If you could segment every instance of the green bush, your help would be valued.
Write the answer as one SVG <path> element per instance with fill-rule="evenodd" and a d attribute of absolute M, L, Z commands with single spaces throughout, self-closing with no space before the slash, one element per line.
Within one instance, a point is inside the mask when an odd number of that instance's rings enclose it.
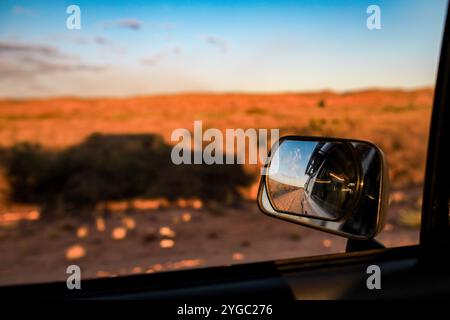
<path fill-rule="evenodd" d="M 113 135 L 93 134 L 80 144 L 59 152 L 54 152 L 43 149 L 40 145 L 24 143 L 17 145 L 6 151 L 4 166 L 11 189 L 10 200 L 15 202 L 40 204 L 44 209 L 43 216 L 53 217 L 63 214 L 77 214 L 90 213 L 97 203 L 110 200 L 124 200 L 140 197 L 156 198 L 163 197 L 171 200 L 195 197 L 206 201 L 217 201 L 228 204 L 234 204 L 240 200 L 239 187 L 249 186 L 254 179 L 238 165 L 174 165 L 171 161 L 171 147 L 165 143 L 161 137 L 156 135 Z"/>

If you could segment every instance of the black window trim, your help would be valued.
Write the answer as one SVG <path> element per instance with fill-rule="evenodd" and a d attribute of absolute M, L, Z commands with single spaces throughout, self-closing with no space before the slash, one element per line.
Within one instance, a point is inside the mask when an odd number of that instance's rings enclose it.
<path fill-rule="evenodd" d="M 435 89 L 433 106 L 430 126 L 423 196 L 422 215 L 420 237 L 420 245 L 425 251 L 433 253 L 448 247 L 449 243 L 449 206 L 450 184 L 450 142 L 450 30 L 449 10 L 450 8 L 447 3 L 447 15 L 443 35 L 438 71 Z"/>

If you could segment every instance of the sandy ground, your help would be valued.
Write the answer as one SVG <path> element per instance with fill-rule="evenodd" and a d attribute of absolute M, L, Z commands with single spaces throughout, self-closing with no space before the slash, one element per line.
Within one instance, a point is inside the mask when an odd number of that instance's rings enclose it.
<path fill-rule="evenodd" d="M 149 273 L 188 268 L 213 266 L 334 253 L 344 251 L 346 239 L 292 224 L 266 216 L 260 213 L 255 203 L 248 202 L 238 209 L 212 209 L 171 208 L 138 212 L 115 212 L 104 219 L 87 223 L 73 220 L 65 220 L 49 223 L 40 220 L 32 221 L 24 221 L 14 226 L 1 226 L 0 231 L 0 251 L 2 255 L 0 262 L 0 284 L 13 284 L 61 280 L 66 278 L 65 270 L 69 264 L 78 264 L 82 269 L 83 277 L 87 278 L 112 276 L 137 273 Z M 393 206 L 385 229 L 377 238 L 388 246 L 398 246 L 418 243 L 418 229 L 408 228 L 398 224 L 396 218 L 399 207 Z"/>
<path fill-rule="evenodd" d="M 273 199 L 274 203 L 274 206 L 279 210 L 280 210 L 297 213 L 302 213 L 303 211 L 301 208 L 301 204 L 303 197 L 303 193 L 305 192 L 301 189 L 293 191 L 292 191 L 282 194 L 278 196 Z"/>
<path fill-rule="evenodd" d="M 422 185 L 433 93 L 433 88 L 409 91 L 395 90 L 368 90 L 338 94 L 330 92 L 275 94 L 187 94 L 116 99 L 89 99 L 61 98 L 21 100 L 0 99 L 0 150 L 25 141 L 38 144 L 51 150 L 62 150 L 80 143 L 93 133 L 114 134 L 158 134 L 169 144 L 173 129 L 184 128 L 192 130 L 193 120 L 204 120 L 204 127 L 217 128 L 223 132 L 228 128 L 280 128 L 280 135 L 294 134 L 331 136 L 366 139 L 379 145 L 386 154 L 389 162 L 391 185 L 398 189 Z M 61 280 L 66 278 L 66 266 L 76 263 L 80 265 L 86 278 L 189 268 L 316 255 L 343 251 L 347 240 L 268 217 L 260 213 L 253 200 L 239 209 L 221 208 L 189 208 L 171 207 L 166 209 L 134 211 L 117 210 L 103 220 L 81 221 L 65 219 L 49 223 L 37 218 L 39 212 L 30 207 L 24 211 L 3 207 L 9 186 L 0 169 L 0 284 L 22 283 Z M 389 247 L 418 243 L 420 219 L 420 187 L 394 192 L 386 226 L 378 239 Z M 11 223 L 18 214 L 30 220 L 19 223 Z M 251 188 L 248 193 L 254 198 L 256 189 Z"/>

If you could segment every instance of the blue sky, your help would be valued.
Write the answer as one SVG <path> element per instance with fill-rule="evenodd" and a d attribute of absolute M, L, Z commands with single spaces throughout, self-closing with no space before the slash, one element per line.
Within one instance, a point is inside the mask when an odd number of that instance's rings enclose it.
<path fill-rule="evenodd" d="M 317 142 L 309 141 L 301 141 L 285 140 L 280 145 L 272 160 L 269 172 L 270 178 L 283 183 L 300 187 L 303 187 L 306 182 L 307 178 L 305 174 L 306 167 L 308 163 L 312 153 L 317 145 Z"/>
<path fill-rule="evenodd" d="M 323 90 L 341 91 L 375 87 L 414 88 L 434 85 L 447 0 L 335 1 L 100 1 L 20 1 L 0 0 L 0 96 L 51 96 L 64 95 L 87 96 L 123 96 L 192 91 L 221 92 L 273 92 Z M 366 7 L 371 4 L 380 5 L 382 30 L 371 30 L 366 29 Z M 66 7 L 75 3 L 81 7 L 81 30 L 67 30 L 66 25 Z"/>

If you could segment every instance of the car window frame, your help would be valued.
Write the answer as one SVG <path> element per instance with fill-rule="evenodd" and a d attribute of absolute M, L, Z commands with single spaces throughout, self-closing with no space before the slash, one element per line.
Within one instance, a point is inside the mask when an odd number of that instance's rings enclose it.
<path fill-rule="evenodd" d="M 446 149 L 450 144 L 450 23 L 449 19 L 450 13 L 450 7 L 447 2 L 447 11 L 445 22 L 438 67 L 429 133 L 424 185 L 423 195 L 420 237 L 420 246 L 427 252 L 433 254 L 449 247 L 449 213 L 450 177 L 450 169 L 448 165 L 450 162 L 450 153 Z"/>

